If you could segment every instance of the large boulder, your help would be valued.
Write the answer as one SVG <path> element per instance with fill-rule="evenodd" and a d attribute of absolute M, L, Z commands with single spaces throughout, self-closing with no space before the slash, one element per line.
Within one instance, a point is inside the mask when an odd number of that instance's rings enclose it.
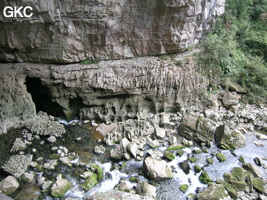
<path fill-rule="evenodd" d="M 57 178 L 56 182 L 52 185 L 51 190 L 51 195 L 54 197 L 58 198 L 63 196 L 68 190 L 72 188 L 72 183 L 70 182 L 66 179 L 62 178 L 62 176 L 60 173 L 57 177 Z"/>
<path fill-rule="evenodd" d="M 159 160 L 154 158 L 150 156 L 144 160 L 144 171 L 147 176 L 151 179 L 163 179 L 172 178 L 173 176 L 170 166 L 168 165 L 166 161 L 162 160 Z"/>
<path fill-rule="evenodd" d="M 246 140 L 245 135 L 238 130 L 239 129 L 232 130 L 226 125 L 222 125 L 218 127 L 217 126 L 215 133 L 215 141 L 217 145 L 221 148 L 226 149 L 232 149 L 244 147 L 246 144 Z"/>
<path fill-rule="evenodd" d="M 33 10 L 33 17 L 23 17 L 9 18 L 4 16 L 3 12 L 0 15 L 0 46 L 1 50 L 0 57 L 0 61 L 14 61 L 66 63 L 82 61 L 83 60 L 98 60 L 115 59 L 140 56 L 155 55 L 183 51 L 199 42 L 205 35 L 216 17 L 224 13 L 224 4 L 225 0 L 219 0 L 191 1 L 187 0 L 181 1 L 171 1 L 167 0 L 157 1 L 150 0 L 140 1 L 120 1 L 119 3 L 112 0 L 81 1 L 63 0 L 51 0 L 46 3 L 32 0 L 18 2 L 15 0 L 4 0 L 0 6 L 1 12 L 6 6 L 15 5 L 18 7 L 23 6 L 31 6 Z"/>
<path fill-rule="evenodd" d="M 224 187 L 222 185 L 216 184 L 212 184 L 212 185 L 208 187 L 198 194 L 197 197 L 198 200 L 231 200 L 231 198 L 228 194 Z"/>
<path fill-rule="evenodd" d="M 19 186 L 19 182 L 18 181 L 15 177 L 11 176 L 9 176 L 7 177 L 0 182 L 0 194 L 1 192 L 4 193 L 5 195 L 9 195 L 15 192 Z"/>
<path fill-rule="evenodd" d="M 156 188 L 153 186 L 144 181 L 140 182 L 137 185 L 137 193 L 141 195 L 148 196 L 154 199 L 156 198 Z"/>
<path fill-rule="evenodd" d="M 2 166 L 2 169 L 6 172 L 18 178 L 23 174 L 25 173 L 29 166 L 32 161 L 32 155 L 26 154 L 28 155 L 15 155 L 11 156 L 7 162 Z"/>

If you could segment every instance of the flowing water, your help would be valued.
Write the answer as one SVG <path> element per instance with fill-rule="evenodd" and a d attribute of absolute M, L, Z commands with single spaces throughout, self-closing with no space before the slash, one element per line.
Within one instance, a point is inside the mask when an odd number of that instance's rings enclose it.
<path fill-rule="evenodd" d="M 108 148 L 104 155 L 97 155 L 93 153 L 93 147 L 100 144 L 95 141 L 101 137 L 96 133 L 95 128 L 87 124 L 80 123 L 75 125 L 69 125 L 65 121 L 67 133 L 55 143 L 53 145 L 47 142 L 43 145 L 39 145 L 39 141 L 33 143 L 32 147 L 37 148 L 38 152 L 35 156 L 35 158 L 42 156 L 45 160 L 49 160 L 48 156 L 52 154 L 51 146 L 65 146 L 71 152 L 76 152 L 79 156 L 79 161 L 89 164 L 96 163 L 101 166 L 105 175 L 103 180 L 90 191 L 84 191 L 80 186 L 81 182 L 79 176 L 80 173 L 79 168 L 72 169 L 62 166 L 54 172 L 50 173 L 51 179 L 56 177 L 56 173 L 63 173 L 66 178 L 72 182 L 74 187 L 64 197 L 84 198 L 92 196 L 95 192 L 103 192 L 111 190 L 122 180 L 129 181 L 130 177 L 137 176 L 139 180 L 147 180 L 143 173 L 143 165 L 142 161 L 136 161 L 132 159 L 126 163 L 122 162 L 113 162 L 110 158 L 109 152 L 111 148 Z M 267 146 L 267 141 L 261 140 L 263 147 L 257 147 L 254 143 L 257 139 L 251 131 L 247 135 L 247 146 L 233 151 L 218 149 L 216 145 L 212 144 L 211 148 L 207 149 L 207 153 L 193 154 L 193 150 L 201 150 L 197 147 L 184 148 L 184 153 L 181 157 L 177 156 L 174 160 L 169 163 L 173 170 L 174 178 L 157 182 L 157 195 L 158 199 L 174 200 L 181 199 L 185 199 L 190 193 L 194 194 L 208 186 L 201 183 L 198 178 L 200 173 L 194 173 L 194 164 L 202 167 L 209 175 L 213 181 L 223 178 L 223 174 L 230 171 L 234 168 L 242 165 L 238 159 L 241 155 L 247 163 L 254 163 L 253 159 L 256 157 L 262 158 L 266 158 Z M 1 165 L 6 160 L 9 155 L 9 151 L 15 138 L 19 136 L 20 130 L 13 131 L 8 138 L 6 134 L 0 136 L 2 154 L 0 158 Z M 190 163 L 190 169 L 189 174 L 185 174 L 178 164 L 184 161 L 189 157 L 193 157 L 197 158 L 196 163 Z M 227 160 L 223 162 L 219 162 L 215 157 L 211 156 L 219 152 L 223 153 L 226 156 Z M 186 193 L 181 192 L 178 187 L 183 184 L 187 184 L 189 187 Z M 208 166 L 206 158 L 213 158 L 214 164 Z M 35 186 L 29 189 L 35 192 L 37 196 L 41 194 Z M 50 195 L 44 195 L 42 199 L 51 199 Z M 163 152 L 166 148 L 161 147 L 156 150 Z M 1 171 L 0 177 L 2 180 L 5 174 Z M 137 183 L 131 183 L 134 188 Z M 80 137 L 82 140 L 75 140 Z M 263 173 L 266 179 L 266 173 Z M 122 164 L 125 167 L 121 168 Z M 267 164 L 266 160 L 263 161 Z"/>

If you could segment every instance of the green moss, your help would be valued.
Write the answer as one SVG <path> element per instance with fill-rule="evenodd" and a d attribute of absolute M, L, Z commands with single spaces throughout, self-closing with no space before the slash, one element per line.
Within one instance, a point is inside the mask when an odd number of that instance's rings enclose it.
<path fill-rule="evenodd" d="M 66 118 L 69 122 L 73 117 L 73 115 L 72 111 L 68 111 L 66 112 L 65 113 Z"/>
<path fill-rule="evenodd" d="M 184 184 L 179 187 L 180 191 L 183 191 L 181 192 L 186 193 L 187 189 L 188 191 L 189 186 L 186 184 Z"/>
<path fill-rule="evenodd" d="M 173 145 L 169 146 L 166 150 L 168 151 L 169 150 L 180 150 L 186 147 L 183 145 L 177 144 L 179 145 Z"/>
<path fill-rule="evenodd" d="M 99 63 L 99 61 L 95 60 L 83 60 L 85 61 L 81 61 L 80 64 L 87 65 L 97 63 Z"/>
<path fill-rule="evenodd" d="M 195 163 L 198 159 L 193 157 L 188 157 L 188 159 L 191 163 Z"/>
<path fill-rule="evenodd" d="M 103 179 L 103 171 L 101 167 L 97 164 L 92 164 L 91 167 L 96 173 L 97 174 L 97 178 L 99 181 Z"/>
<path fill-rule="evenodd" d="M 197 165 L 194 166 L 194 170 L 197 174 L 198 173 L 201 171 L 201 167 Z"/>
<path fill-rule="evenodd" d="M 176 154 L 180 156 L 181 157 L 184 153 L 184 151 L 182 150 L 178 150 Z"/>
<path fill-rule="evenodd" d="M 95 174 L 93 174 L 89 177 L 87 178 L 85 182 L 81 185 L 83 189 L 88 190 L 89 190 L 94 187 L 94 186 L 98 184 L 97 178 L 97 174 L 93 173 Z"/>
<path fill-rule="evenodd" d="M 175 155 L 171 152 L 169 151 L 165 151 L 163 156 L 165 156 L 163 157 L 171 161 L 175 159 Z"/>
<path fill-rule="evenodd" d="M 202 150 L 204 153 L 208 153 L 208 149 L 204 149 Z"/>
<path fill-rule="evenodd" d="M 214 162 L 212 158 L 208 158 L 206 159 L 207 163 L 212 164 L 214 163 L 212 162 Z"/>
<path fill-rule="evenodd" d="M 226 161 L 226 157 L 221 153 L 217 153 L 216 156 L 219 161 L 222 162 Z"/>
<path fill-rule="evenodd" d="M 200 182 L 204 183 L 202 184 L 207 184 L 213 181 L 211 179 L 209 176 L 206 171 L 202 171 L 200 176 L 199 177 Z"/>
<path fill-rule="evenodd" d="M 231 180 L 230 179 L 230 183 L 233 187 L 235 189 L 238 191 L 245 191 L 246 187 L 246 182 L 245 181 Z"/>
<path fill-rule="evenodd" d="M 63 187 L 59 189 L 55 190 L 51 190 L 51 195 L 54 197 L 58 198 L 63 196 L 67 191 L 71 189 L 73 185 L 72 184 L 71 182 L 67 181 L 66 185 Z"/>
<path fill-rule="evenodd" d="M 193 150 L 194 155 L 195 154 L 199 154 L 203 152 L 200 150 Z"/>
<path fill-rule="evenodd" d="M 129 181 L 132 182 L 138 183 L 136 182 L 138 182 L 137 177 L 133 176 L 131 177 L 130 177 Z"/>
<path fill-rule="evenodd" d="M 228 193 L 233 199 L 237 199 L 237 195 L 238 195 L 236 190 L 233 188 L 231 184 L 227 183 L 227 182 L 222 180 L 218 180 L 218 181 L 215 182 L 222 185 L 223 185 L 225 189 L 226 189 Z"/>
<path fill-rule="evenodd" d="M 253 186 L 257 191 L 258 191 L 262 193 L 266 192 L 265 191 L 264 187 L 265 185 L 264 181 L 259 178 L 255 178 L 252 180 Z"/>
<path fill-rule="evenodd" d="M 121 169 L 122 169 L 126 166 L 127 162 L 128 161 L 124 161 L 121 165 Z"/>
<path fill-rule="evenodd" d="M 245 163 L 244 159 L 241 155 L 238 160 L 243 164 Z"/>

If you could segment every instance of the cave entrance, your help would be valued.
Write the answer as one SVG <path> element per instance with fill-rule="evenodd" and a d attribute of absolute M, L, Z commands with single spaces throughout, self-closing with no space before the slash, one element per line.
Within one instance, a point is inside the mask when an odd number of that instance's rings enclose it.
<path fill-rule="evenodd" d="M 51 92 L 49 88 L 45 85 L 43 84 L 39 78 L 27 77 L 26 76 L 26 81 L 25 83 L 27 87 L 27 91 L 31 94 L 33 102 L 35 103 L 36 109 L 37 112 L 41 111 L 45 112 L 50 115 L 57 117 L 61 117 L 65 115 L 64 114 L 62 107 L 56 102 L 53 102 Z"/>

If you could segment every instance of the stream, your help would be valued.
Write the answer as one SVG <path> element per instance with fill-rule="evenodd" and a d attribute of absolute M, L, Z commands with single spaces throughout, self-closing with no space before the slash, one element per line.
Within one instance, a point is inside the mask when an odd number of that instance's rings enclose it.
<path fill-rule="evenodd" d="M 106 152 L 102 155 L 98 155 L 93 152 L 94 146 L 104 143 L 98 139 L 101 137 L 95 133 L 95 128 L 88 123 L 79 123 L 74 125 L 65 123 L 66 133 L 63 137 L 58 139 L 55 143 L 51 144 L 46 141 L 44 145 L 39 145 L 40 141 L 34 141 L 31 147 L 27 149 L 25 153 L 29 153 L 31 148 L 36 148 L 38 152 L 34 155 L 35 159 L 42 156 L 47 161 L 49 161 L 49 155 L 53 154 L 50 149 L 54 146 L 65 146 L 70 152 L 74 152 L 79 156 L 78 160 L 87 164 L 96 163 L 100 165 L 103 170 L 104 178 L 99 184 L 89 191 L 85 191 L 80 187 L 81 181 L 79 175 L 79 168 L 71 169 L 63 166 L 46 176 L 53 180 L 57 173 L 63 173 L 65 177 L 73 183 L 73 188 L 66 193 L 63 199 L 70 197 L 80 199 L 91 196 L 97 192 L 103 192 L 112 190 L 122 180 L 129 181 L 133 187 L 137 185 L 128 180 L 133 176 L 138 177 L 139 180 L 144 180 L 149 182 L 143 173 L 143 162 L 134 160 L 115 162 L 111 160 L 109 152 L 112 148 L 108 146 Z M 197 154 L 193 153 L 194 150 L 202 150 L 198 147 L 183 148 L 184 153 L 182 156 L 178 156 L 173 160 L 168 162 L 172 169 L 174 178 L 157 182 L 157 199 L 176 200 L 178 196 L 181 200 L 185 199 L 190 194 L 196 194 L 196 191 L 202 191 L 207 185 L 200 183 L 199 178 L 201 172 L 195 174 L 194 166 L 198 165 L 207 172 L 212 180 L 215 181 L 219 179 L 223 179 L 223 174 L 230 171 L 235 167 L 243 166 L 238 157 L 242 157 L 246 163 L 255 163 L 253 159 L 256 157 L 262 158 L 266 165 L 267 140 L 260 140 L 263 146 L 256 146 L 253 141 L 259 141 L 251 131 L 246 134 L 247 139 L 245 147 L 230 151 L 220 149 L 214 144 L 204 152 Z M 0 157 L 1 166 L 9 155 L 7 148 L 10 149 L 13 141 L 18 137 L 21 130 L 12 130 L 10 134 L 0 135 L 1 147 L 2 153 Z M 21 188 L 20 192 L 16 192 L 13 197 L 20 196 L 18 199 L 27 199 L 29 194 L 39 199 L 44 199 L 48 200 L 53 199 L 48 192 L 44 197 L 37 185 L 33 186 L 29 192 L 23 190 L 26 188 Z M 186 175 L 178 164 L 184 161 L 189 157 L 194 157 L 198 160 L 194 163 L 189 163 L 190 167 L 190 172 Z M 214 155 L 219 152 L 223 153 L 227 159 L 223 162 L 219 162 Z M 179 186 L 186 183 L 189 187 L 185 194 L 179 190 Z M 212 158 L 214 163 L 210 165 L 207 164 L 206 158 Z M 156 149 L 162 153 L 167 149 L 164 147 L 160 147 Z M 1 170 L 0 175 L 0 181 L 4 178 L 5 174 Z M 267 178 L 266 173 L 263 173 L 265 179 Z M 41 136 L 43 140 L 48 137 Z M 41 176 L 42 172 L 37 174 Z"/>

